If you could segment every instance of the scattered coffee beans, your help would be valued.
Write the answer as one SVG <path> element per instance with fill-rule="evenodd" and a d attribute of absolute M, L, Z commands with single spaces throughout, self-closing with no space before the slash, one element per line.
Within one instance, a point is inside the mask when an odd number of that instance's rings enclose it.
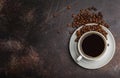
<path fill-rule="evenodd" d="M 73 19 L 72 26 L 74 27 L 78 27 L 85 24 L 90 23 L 97 23 L 102 25 L 108 28 L 109 28 L 109 25 L 106 23 L 105 22 L 103 19 L 103 16 L 101 12 L 97 12 L 97 9 L 95 7 L 91 7 L 89 8 L 80 10 L 80 12 L 76 15 L 72 14 Z"/>
<path fill-rule="evenodd" d="M 74 27 L 77 28 L 83 25 L 83 27 L 79 30 L 76 32 L 77 38 L 75 41 L 79 41 L 77 40 L 85 33 L 89 31 L 95 31 L 99 32 L 105 36 L 106 38 L 107 39 L 106 35 L 107 37 L 107 32 L 103 30 L 105 29 L 102 29 L 102 27 L 100 25 L 102 25 L 108 28 L 109 28 L 109 25 L 104 21 L 103 16 L 101 12 L 98 12 L 96 8 L 92 6 L 93 7 L 90 7 L 86 9 L 81 9 L 77 15 L 73 14 L 72 15 L 73 21 L 71 25 L 74 29 Z M 84 25 L 88 23 L 97 23 L 98 25 L 90 26 L 86 26 Z"/>

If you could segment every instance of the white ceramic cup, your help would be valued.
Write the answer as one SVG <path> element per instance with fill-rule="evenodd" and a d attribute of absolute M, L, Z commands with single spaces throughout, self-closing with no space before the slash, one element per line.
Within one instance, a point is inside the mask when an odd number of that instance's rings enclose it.
<path fill-rule="evenodd" d="M 78 51 L 80 55 L 77 57 L 77 61 L 79 62 L 80 60 L 84 58 L 85 59 L 90 60 L 94 60 L 95 61 L 100 59 L 105 53 L 107 46 L 106 38 L 100 33 L 96 31 L 91 31 L 84 33 L 80 38 L 78 42 L 78 46 L 76 47 L 78 47 Z M 95 57 L 92 57 L 85 54 L 82 49 L 82 43 L 85 38 L 93 34 L 94 34 L 95 34 L 99 36 L 103 39 L 105 46 L 104 44 L 104 49 L 102 53 L 101 51 L 101 54 Z"/>

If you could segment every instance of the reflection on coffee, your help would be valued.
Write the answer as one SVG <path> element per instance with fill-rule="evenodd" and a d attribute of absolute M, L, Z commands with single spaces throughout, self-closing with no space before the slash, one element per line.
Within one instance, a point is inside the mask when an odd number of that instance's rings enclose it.
<path fill-rule="evenodd" d="M 81 45 L 82 45 L 82 47 L 83 53 L 89 56 L 93 57 L 97 57 L 98 56 L 104 51 L 105 45 L 104 41 L 99 35 L 95 34 L 92 34 L 90 35 L 85 38 L 84 39 Z"/>

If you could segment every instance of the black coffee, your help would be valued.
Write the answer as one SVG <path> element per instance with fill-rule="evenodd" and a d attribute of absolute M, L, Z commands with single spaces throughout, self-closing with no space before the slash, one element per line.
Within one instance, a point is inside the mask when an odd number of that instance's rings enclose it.
<path fill-rule="evenodd" d="M 99 56 L 103 51 L 105 47 L 105 44 L 103 40 L 99 35 L 95 34 L 92 34 L 88 36 L 83 40 L 82 45 L 82 49 L 85 54 L 89 56 L 94 57 Z"/>

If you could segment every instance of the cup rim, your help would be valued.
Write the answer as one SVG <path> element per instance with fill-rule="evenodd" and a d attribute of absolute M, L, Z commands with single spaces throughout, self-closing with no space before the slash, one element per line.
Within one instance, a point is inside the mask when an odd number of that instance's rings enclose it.
<path fill-rule="evenodd" d="M 78 53 L 79 51 L 80 55 L 86 59 L 91 60 L 97 60 L 101 58 L 102 56 L 103 54 L 104 56 L 107 46 L 106 38 L 104 37 L 105 36 L 100 33 L 96 31 L 89 31 L 85 33 L 80 37 L 80 38 L 78 42 Z M 100 36 L 103 40 L 105 44 L 105 47 L 102 53 L 96 57 L 92 57 L 88 55 L 87 55 L 83 52 L 81 47 L 79 45 L 81 45 L 81 43 L 83 40 L 82 39 L 87 35 L 89 34 L 96 34 Z"/>

